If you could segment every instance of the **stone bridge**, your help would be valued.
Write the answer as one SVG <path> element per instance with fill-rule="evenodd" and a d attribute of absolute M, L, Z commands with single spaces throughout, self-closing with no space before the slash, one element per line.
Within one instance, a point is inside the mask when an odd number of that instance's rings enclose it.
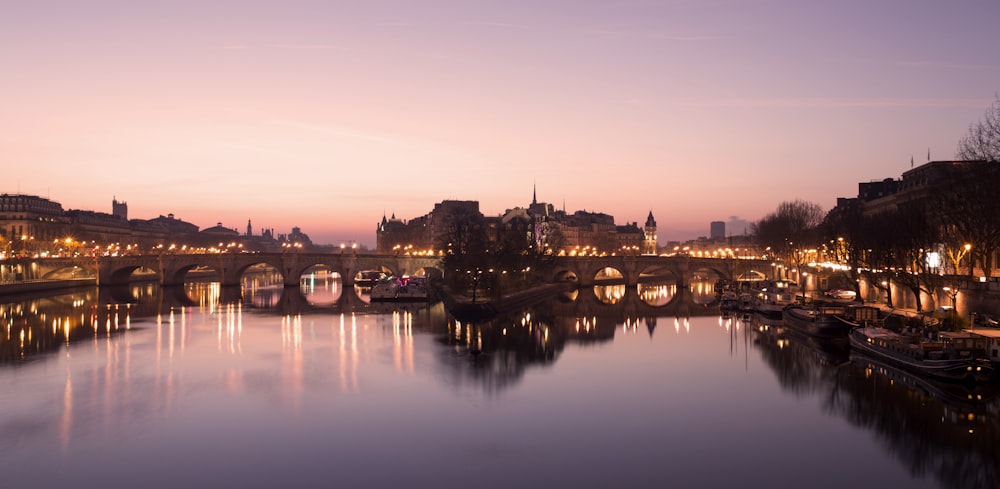
<path fill-rule="evenodd" d="M 725 279 L 734 279 L 740 276 L 746 276 L 755 272 L 769 277 L 773 274 L 771 261 L 755 259 L 715 258 L 700 258 L 683 255 L 667 256 L 644 255 L 638 256 L 577 257 L 558 257 L 554 259 L 550 276 L 546 278 L 551 281 L 572 281 L 583 287 L 596 285 L 598 274 L 609 268 L 616 270 L 622 275 L 618 281 L 631 288 L 637 285 L 643 277 L 672 278 L 679 288 L 684 288 L 690 283 L 695 275 L 709 272 Z"/>
<path fill-rule="evenodd" d="M 223 253 L 219 254 L 171 254 L 31 259 L 17 265 L 30 271 L 30 278 L 56 278 L 68 269 L 79 268 L 96 277 L 99 285 L 120 285 L 130 283 L 136 270 L 152 271 L 161 285 L 182 285 L 187 273 L 193 270 L 213 271 L 223 286 L 239 285 L 244 274 L 253 266 L 268 265 L 280 272 L 285 286 L 296 286 L 307 271 L 318 266 L 340 274 L 343 286 L 353 286 L 355 275 L 361 270 L 386 270 L 396 275 L 411 275 L 421 270 L 432 276 L 440 276 L 444 273 L 440 257 L 428 257 L 400 255 L 339 253 Z M 696 275 L 714 274 L 720 278 L 731 279 L 756 272 L 770 277 L 771 262 L 753 259 L 730 259 L 643 255 L 637 256 L 554 257 L 543 279 L 553 282 L 570 281 L 582 287 L 592 286 L 599 282 L 598 275 L 612 268 L 621 275 L 608 278 L 600 283 L 622 283 L 632 288 L 644 278 L 672 279 L 680 288 L 686 287 Z"/>
<path fill-rule="evenodd" d="M 106 257 L 48 258 L 32 260 L 27 264 L 34 278 L 57 278 L 62 271 L 78 268 L 83 269 L 97 278 L 98 286 L 124 285 L 133 280 L 133 273 L 139 270 L 149 270 L 155 273 L 160 284 L 165 286 L 182 285 L 188 272 L 195 270 L 213 271 L 222 286 L 235 286 L 240 284 L 244 274 L 253 266 L 269 265 L 282 274 L 284 286 L 298 286 L 301 277 L 315 267 L 322 267 L 340 274 L 344 286 L 353 287 L 356 273 L 365 270 L 386 270 L 396 275 L 410 275 L 422 270 L 432 276 L 443 274 L 440 258 L 401 255 L 294 253 L 222 253 L 218 254 L 173 254 Z"/>

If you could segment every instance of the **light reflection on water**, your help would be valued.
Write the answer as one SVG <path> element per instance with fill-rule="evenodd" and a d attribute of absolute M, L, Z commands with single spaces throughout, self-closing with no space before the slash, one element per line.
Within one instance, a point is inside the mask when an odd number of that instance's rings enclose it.
<path fill-rule="evenodd" d="M 993 391 L 936 390 L 851 357 L 843 347 L 792 336 L 777 322 L 742 316 L 723 316 L 700 300 L 697 284 L 678 290 L 676 285 L 647 288 L 672 298 L 664 302 L 633 290 L 570 295 L 485 323 L 462 323 L 451 318 L 441 304 L 371 304 L 358 294 L 338 294 L 340 283 L 306 282 L 297 291 L 260 279 L 235 292 L 208 282 L 166 291 L 146 284 L 112 292 L 94 289 L 2 305 L 0 313 L 5 325 L 0 372 L 4 416 L 0 420 L 0 466 L 10 487 L 55 487 L 75 485 L 118 487 L 238 486 L 259 487 L 316 485 L 479 487 L 541 486 L 816 487 L 997 487 L 997 402 Z"/>

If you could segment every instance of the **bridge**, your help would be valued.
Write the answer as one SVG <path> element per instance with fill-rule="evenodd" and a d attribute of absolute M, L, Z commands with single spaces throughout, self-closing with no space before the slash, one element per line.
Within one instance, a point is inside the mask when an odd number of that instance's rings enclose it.
<path fill-rule="evenodd" d="M 220 253 L 216 254 L 171 254 L 54 258 L 21 260 L 21 265 L 29 269 L 33 278 L 58 278 L 68 270 L 83 269 L 96 278 L 99 286 L 111 286 L 128 284 L 136 271 L 150 271 L 156 274 L 157 281 L 164 286 L 183 285 L 188 272 L 195 270 L 215 273 L 217 281 L 224 286 L 238 286 L 246 272 L 253 267 L 264 265 L 272 267 L 282 275 L 284 285 L 290 287 L 298 286 L 300 279 L 310 271 L 320 267 L 340 274 L 343 285 L 353 287 L 356 274 L 364 270 L 387 270 L 397 276 L 416 274 L 420 270 L 431 276 L 442 274 L 440 258 L 403 255 L 385 255 L 313 253 Z"/>
<path fill-rule="evenodd" d="M 769 277 L 773 275 L 771 260 L 735 258 L 703 258 L 684 255 L 663 256 L 651 255 L 625 255 L 617 256 L 555 257 L 550 275 L 546 277 L 550 282 L 569 281 L 585 287 L 597 284 L 599 275 L 605 274 L 608 268 L 615 270 L 622 276 L 617 280 L 629 287 L 634 287 L 645 278 L 669 278 L 680 288 L 686 287 L 696 275 L 704 275 L 713 274 L 719 278 L 731 280 L 754 273 Z"/>
<path fill-rule="evenodd" d="M 216 280 L 224 286 L 239 286 L 245 273 L 253 267 L 264 265 L 272 267 L 281 274 L 285 286 L 297 286 L 304 275 L 318 267 L 339 273 L 344 287 L 353 287 L 356 274 L 364 270 L 384 270 L 398 276 L 415 274 L 420 271 L 430 276 L 444 276 L 441 257 L 428 256 L 340 253 L 274 253 L 162 254 L 9 260 L 4 264 L 28 269 L 30 278 L 66 278 L 67 271 L 81 269 L 97 280 L 99 286 L 125 285 L 136 278 L 132 275 L 137 271 L 152 272 L 163 286 L 183 285 L 188 272 L 196 270 L 200 273 L 215 273 Z M 622 256 L 554 257 L 543 272 L 543 282 L 573 282 L 582 287 L 612 283 L 622 283 L 628 287 L 634 287 L 644 279 L 655 278 L 673 281 L 679 288 L 684 288 L 697 276 L 711 275 L 730 280 L 755 272 L 768 277 L 772 262 L 758 259 L 736 259 L 702 258 L 686 256 L 624 255 Z M 618 272 L 609 274 L 609 268 Z"/>

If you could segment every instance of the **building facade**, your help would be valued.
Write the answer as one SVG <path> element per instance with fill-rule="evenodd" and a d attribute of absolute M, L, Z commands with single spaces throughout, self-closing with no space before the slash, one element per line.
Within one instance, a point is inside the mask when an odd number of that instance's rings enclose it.
<path fill-rule="evenodd" d="M 509 209 L 499 216 L 485 216 L 480 212 L 478 201 L 442 201 L 428 214 L 406 221 L 397 218 L 394 213 L 391 217 L 384 216 L 376 226 L 376 251 L 380 253 L 428 253 L 440 254 L 446 251 L 455 220 L 481 223 L 488 242 L 496 243 L 500 236 L 522 236 L 527 246 L 534 246 L 537 252 L 554 254 L 595 253 L 617 254 L 622 253 L 657 253 L 656 223 L 651 211 L 644 227 L 640 228 L 637 221 L 616 226 L 613 216 L 599 212 L 579 211 L 569 214 L 564 210 L 556 210 L 553 205 L 538 201 L 534 191 L 529 206 Z"/>
<path fill-rule="evenodd" d="M 261 251 L 280 250 L 282 240 L 294 240 L 307 246 L 312 246 L 308 236 L 296 227 L 292 233 L 275 238 L 272 230 L 265 230 L 260 235 L 252 236 L 249 229 L 247 237 L 220 225 L 202 231 L 194 224 L 175 218 L 173 214 L 150 219 L 128 219 L 127 203 L 112 199 L 112 213 L 76 209 L 64 210 L 61 204 L 39 196 L 16 194 L 0 194 L 0 258 L 25 255 L 120 253 L 141 253 L 156 250 L 217 246 L 220 242 L 241 244 L 246 249 Z"/>

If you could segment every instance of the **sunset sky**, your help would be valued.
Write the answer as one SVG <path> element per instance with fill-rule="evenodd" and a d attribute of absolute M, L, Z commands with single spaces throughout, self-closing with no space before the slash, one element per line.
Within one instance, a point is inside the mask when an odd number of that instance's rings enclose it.
<path fill-rule="evenodd" d="M 407 220 L 428 213 L 441 199 L 477 200 L 486 216 L 529 204 L 536 185 L 539 199 L 564 209 L 606 212 L 620 224 L 656 216 L 661 241 L 707 235 L 710 220 L 757 220 L 785 200 L 801 198 L 832 209 L 837 197 L 856 196 L 858 182 L 899 177 L 912 163 L 953 158 L 957 142 L 1000 92 L 1000 3 L 995 0 L 850 0 L 831 2 L 792 0 L 553 0 L 514 1 L 436 0 L 25 1 L 3 0 L 0 12 L 0 193 L 40 194 L 68 208 L 111 212 L 111 198 L 127 201 L 131 219 L 170 214 L 205 228 L 217 223 L 244 231 L 247 222 L 284 234 L 297 225 L 317 243 L 359 242 L 374 247 L 375 227 L 385 212 Z"/>

